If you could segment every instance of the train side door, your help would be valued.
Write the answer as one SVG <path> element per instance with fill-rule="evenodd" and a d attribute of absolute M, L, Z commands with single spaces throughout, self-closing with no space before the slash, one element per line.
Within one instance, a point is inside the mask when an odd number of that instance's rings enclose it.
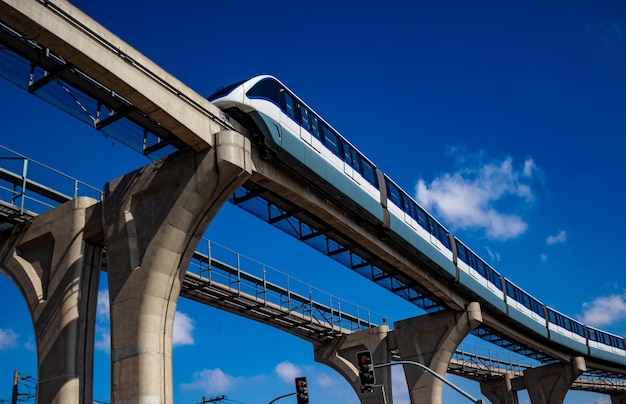
<path fill-rule="evenodd" d="M 281 88 L 282 95 L 283 93 L 285 100 L 285 107 L 284 114 L 281 114 L 281 119 L 280 124 L 283 129 L 283 133 L 282 134 L 283 138 L 283 142 L 285 141 L 284 137 L 286 136 L 300 138 L 300 128 L 299 117 L 298 104 L 295 98 Z M 284 133 L 285 129 L 288 133 Z"/>
<path fill-rule="evenodd" d="M 354 180 L 355 182 L 359 183 L 358 178 L 355 174 L 355 167 L 358 167 L 358 156 L 356 151 L 348 144 L 344 143 L 343 145 L 344 161 L 344 173 Z"/>
<path fill-rule="evenodd" d="M 306 107 L 300 104 L 299 107 L 301 127 L 300 128 L 300 137 L 303 141 L 309 145 L 312 145 L 312 137 L 310 128 L 311 126 L 311 120 L 315 117 L 311 115 Z"/>

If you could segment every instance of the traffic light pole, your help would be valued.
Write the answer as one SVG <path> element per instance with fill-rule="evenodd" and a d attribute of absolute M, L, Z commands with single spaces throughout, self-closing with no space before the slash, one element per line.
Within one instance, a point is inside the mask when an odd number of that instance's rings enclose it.
<path fill-rule="evenodd" d="M 426 366 L 420 363 L 412 361 L 405 361 L 401 360 L 395 362 L 383 364 L 379 364 L 372 366 L 375 368 L 387 367 L 397 365 L 414 365 L 419 367 L 432 375 L 458 392 L 469 400 L 476 404 L 483 404 L 483 400 L 474 398 L 469 394 L 457 386 L 450 382 Z"/>
<path fill-rule="evenodd" d="M 295 392 L 291 393 L 290 393 L 277 397 L 268 403 L 269 404 L 271 404 L 283 398 L 294 395 L 297 393 Z"/>

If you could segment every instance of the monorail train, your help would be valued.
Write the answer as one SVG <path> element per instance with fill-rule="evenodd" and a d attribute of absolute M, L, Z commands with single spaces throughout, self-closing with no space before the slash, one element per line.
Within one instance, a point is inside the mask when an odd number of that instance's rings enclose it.
<path fill-rule="evenodd" d="M 363 215 L 378 222 L 382 227 L 404 240 L 435 263 L 461 286 L 504 315 L 546 339 L 580 354 L 626 367 L 626 339 L 586 325 L 543 304 L 499 273 L 449 232 L 411 197 L 282 83 L 273 76 L 260 75 L 220 89 L 207 98 L 228 115 L 253 131 L 253 141 L 261 145 L 267 156 L 274 155 L 279 159 L 286 159 L 291 167 L 305 167 L 309 176 L 314 175 L 319 183 L 328 184 L 348 197 Z"/>

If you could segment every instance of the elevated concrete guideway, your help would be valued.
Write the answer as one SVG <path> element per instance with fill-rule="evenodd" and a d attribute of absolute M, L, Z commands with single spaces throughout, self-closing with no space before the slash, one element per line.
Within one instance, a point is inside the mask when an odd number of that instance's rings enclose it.
<path fill-rule="evenodd" d="M 3 0 L 0 4 L 1 20 L 16 30 L 61 55 L 70 66 L 74 66 L 92 78 L 116 92 L 196 151 L 201 151 L 214 145 L 214 135 L 222 130 L 237 129 L 240 133 L 242 128 L 237 128 L 220 118 L 222 112 L 211 103 L 164 70 L 67 1 L 63 0 L 50 1 L 28 0 Z M 63 72 L 52 72 L 59 75 Z"/>

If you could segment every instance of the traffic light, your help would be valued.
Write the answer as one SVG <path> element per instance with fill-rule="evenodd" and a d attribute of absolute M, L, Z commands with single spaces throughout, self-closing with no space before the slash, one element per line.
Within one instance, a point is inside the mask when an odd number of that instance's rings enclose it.
<path fill-rule="evenodd" d="M 360 380 L 360 384 L 362 389 L 367 388 L 368 389 L 375 385 L 375 380 L 374 367 L 370 351 L 362 351 L 356 353 L 357 359 L 357 365 L 359 373 Z"/>
<path fill-rule="evenodd" d="M 297 404 L 309 404 L 309 391 L 307 382 L 306 377 L 296 377 L 295 380 L 296 394 L 297 400 Z"/>

